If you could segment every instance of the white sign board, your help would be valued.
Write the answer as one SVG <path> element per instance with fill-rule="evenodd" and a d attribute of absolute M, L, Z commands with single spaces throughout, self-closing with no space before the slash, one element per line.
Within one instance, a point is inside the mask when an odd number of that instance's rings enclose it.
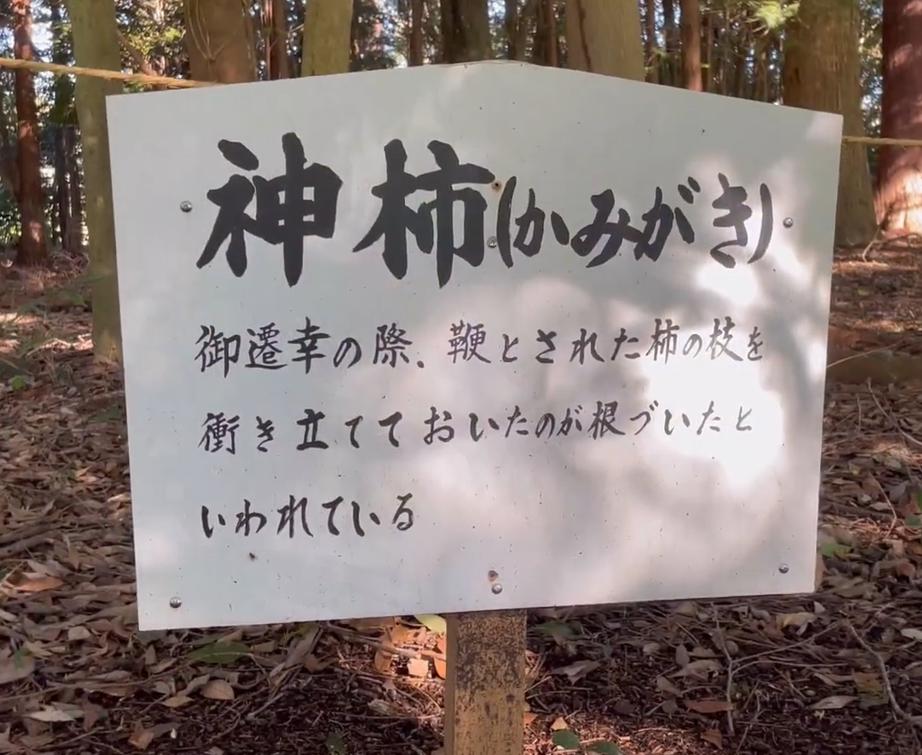
<path fill-rule="evenodd" d="M 371 73 L 114 97 L 108 100 L 118 251 L 140 621 L 147 629 L 812 590 L 832 243 L 841 118 L 550 68 L 495 63 Z"/>

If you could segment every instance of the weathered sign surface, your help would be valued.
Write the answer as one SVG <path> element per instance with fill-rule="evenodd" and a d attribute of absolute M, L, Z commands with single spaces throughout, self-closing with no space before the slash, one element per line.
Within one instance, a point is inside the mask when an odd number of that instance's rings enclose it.
<path fill-rule="evenodd" d="M 142 628 L 227 624 L 812 590 L 826 338 L 841 118 L 519 63 L 481 64 L 348 75 L 109 98 L 140 617 Z"/>

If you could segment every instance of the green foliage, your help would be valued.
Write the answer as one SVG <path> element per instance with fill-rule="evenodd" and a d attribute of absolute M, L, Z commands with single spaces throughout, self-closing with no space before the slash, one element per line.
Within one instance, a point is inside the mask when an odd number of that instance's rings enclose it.
<path fill-rule="evenodd" d="M 345 743 L 341 735 L 337 733 L 333 733 L 328 736 L 325 741 L 325 746 L 329 755 L 348 755 Z"/>
<path fill-rule="evenodd" d="M 580 747 L 580 740 L 577 734 L 570 730 L 565 729 L 554 732 L 551 739 L 554 746 L 559 749 L 573 751 L 578 751 Z"/>
<path fill-rule="evenodd" d="M 428 629 L 434 633 L 441 635 L 444 635 L 447 631 L 447 626 L 446 621 L 443 617 L 439 615 L 421 614 L 414 617 Z"/>
<path fill-rule="evenodd" d="M 605 741 L 603 742 L 598 742 L 591 745 L 587 748 L 587 753 L 591 755 L 621 755 L 622 751 L 616 743 Z"/>
<path fill-rule="evenodd" d="M 198 648 L 190 653 L 187 657 L 188 661 L 217 665 L 224 665 L 231 664 L 250 653 L 249 648 L 241 642 L 223 642 L 217 641 Z"/>
<path fill-rule="evenodd" d="M 799 2 L 792 2 L 784 0 L 750 0 L 749 5 L 753 18 L 765 29 L 769 31 L 776 31 L 782 28 L 784 24 L 796 15 L 799 7 Z"/>

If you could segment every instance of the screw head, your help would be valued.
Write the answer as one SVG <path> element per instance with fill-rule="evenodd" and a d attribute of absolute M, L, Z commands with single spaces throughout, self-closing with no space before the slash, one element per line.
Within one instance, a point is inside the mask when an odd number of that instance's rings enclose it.
<path fill-rule="evenodd" d="M 169 603 L 170 607 L 176 609 L 180 608 L 182 604 L 181 598 L 177 596 L 170 597 Z"/>
<path fill-rule="evenodd" d="M 789 571 L 789 566 L 785 563 L 783 563 L 779 565 L 778 570 L 781 574 L 787 574 Z"/>
<path fill-rule="evenodd" d="M 498 583 L 494 583 L 491 588 L 491 590 L 494 595 L 498 595 L 502 593 L 503 589 L 502 585 Z"/>
<path fill-rule="evenodd" d="M 489 248 L 496 248 L 498 244 L 497 238 L 492 236 L 487 239 L 487 244 Z"/>
<path fill-rule="evenodd" d="M 789 228 L 793 227 L 794 223 L 794 222 L 793 218 L 789 217 L 785 217 L 783 221 L 783 225 L 785 228 Z"/>
<path fill-rule="evenodd" d="M 187 200 L 182 200 L 179 206 L 182 212 L 187 213 L 191 212 L 193 208 L 191 201 Z"/>

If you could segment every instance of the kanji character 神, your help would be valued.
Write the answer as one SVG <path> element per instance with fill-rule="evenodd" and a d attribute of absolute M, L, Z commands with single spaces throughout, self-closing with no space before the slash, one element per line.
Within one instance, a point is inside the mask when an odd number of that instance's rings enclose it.
<path fill-rule="evenodd" d="M 285 158 L 285 173 L 269 180 L 257 175 L 251 178 L 235 173 L 224 186 L 207 192 L 208 199 L 219 208 L 212 231 L 197 262 L 199 269 L 210 263 L 227 239 L 226 258 L 231 271 L 239 278 L 247 269 L 246 233 L 273 245 L 282 244 L 285 277 L 291 287 L 298 282 L 303 268 L 304 238 L 308 236 L 331 238 L 334 233 L 338 195 L 343 182 L 329 166 L 314 163 L 307 166 L 303 147 L 297 135 L 291 132 L 282 135 L 282 148 Z M 249 148 L 239 142 L 220 140 L 217 146 L 224 157 L 235 166 L 249 172 L 259 168 L 259 160 Z M 255 218 L 245 213 L 255 193 L 256 199 Z M 312 189 L 312 199 L 305 198 L 305 189 Z"/>

